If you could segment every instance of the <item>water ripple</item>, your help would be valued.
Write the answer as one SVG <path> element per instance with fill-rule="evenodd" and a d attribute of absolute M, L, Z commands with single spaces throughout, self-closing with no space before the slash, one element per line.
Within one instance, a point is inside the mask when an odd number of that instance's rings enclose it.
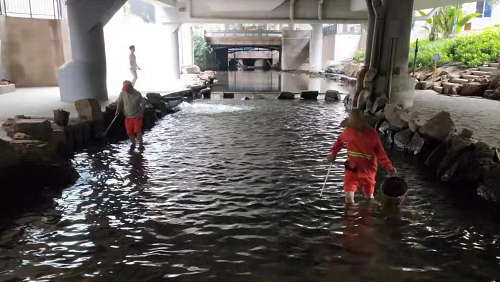
<path fill-rule="evenodd" d="M 164 278 L 185 281 L 405 281 L 489 281 L 499 277 L 500 250 L 498 221 L 487 212 L 475 209 L 456 200 L 442 187 L 438 187 L 425 169 L 415 169 L 415 162 L 396 150 L 388 150 L 400 172 L 411 184 L 411 192 L 404 206 L 399 211 L 389 211 L 374 203 L 363 203 L 347 210 L 343 205 L 342 166 L 334 166 L 323 197 L 319 194 L 328 166 L 324 159 L 332 143 L 342 130 L 338 125 L 346 116 L 342 105 L 319 102 L 262 100 L 214 100 L 181 105 L 182 111 L 167 117 L 156 127 L 146 134 L 147 148 L 143 153 L 128 153 L 127 142 L 88 150 L 76 156 L 74 163 L 82 177 L 76 184 L 42 205 L 3 223 L 0 235 L 0 281 L 50 281 L 54 280 L 97 281 L 156 281 Z M 347 157 L 343 151 L 338 157 L 343 160 Z"/>

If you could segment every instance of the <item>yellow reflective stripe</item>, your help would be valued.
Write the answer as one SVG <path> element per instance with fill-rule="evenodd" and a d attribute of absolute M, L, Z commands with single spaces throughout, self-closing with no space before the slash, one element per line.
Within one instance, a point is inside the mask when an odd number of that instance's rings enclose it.
<path fill-rule="evenodd" d="M 357 152 L 348 151 L 348 155 L 354 157 L 358 157 L 362 158 L 371 159 L 372 157 L 372 156 L 364 154 Z"/>

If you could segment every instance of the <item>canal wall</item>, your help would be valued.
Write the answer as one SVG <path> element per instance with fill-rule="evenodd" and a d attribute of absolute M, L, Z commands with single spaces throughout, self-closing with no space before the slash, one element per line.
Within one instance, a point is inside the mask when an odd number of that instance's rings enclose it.
<path fill-rule="evenodd" d="M 85 99 L 74 102 L 80 117 L 69 119 L 68 125 L 62 126 L 57 124 L 53 119 L 33 118 L 20 115 L 9 119 L 1 125 L 8 135 L 0 138 L 0 187 L 33 188 L 56 187 L 70 184 L 78 179 L 78 175 L 69 161 L 74 154 L 89 147 L 127 139 L 123 114 L 119 115 L 104 137 L 104 133 L 115 117 L 117 102 L 107 105 L 103 113 L 99 104 L 95 99 Z M 150 129 L 165 115 L 175 112 L 177 107 L 180 103 L 201 97 L 207 91 L 201 86 L 195 86 L 185 90 L 161 95 L 157 93 L 148 93 L 146 97 L 147 103 L 143 123 L 143 130 Z"/>
<path fill-rule="evenodd" d="M 458 194 L 467 197 L 479 197 L 493 203 L 500 203 L 500 157 L 497 149 L 485 143 L 475 139 L 473 131 L 466 128 L 458 130 L 449 112 L 443 111 L 428 120 L 412 114 L 407 110 L 395 104 L 389 104 L 386 96 L 381 96 L 368 106 L 367 113 L 372 125 L 382 134 L 386 135 L 392 144 L 404 149 L 410 155 L 414 155 L 432 171 L 440 182 L 450 187 Z M 347 96 L 344 102 L 347 108 L 351 107 L 351 97 Z"/>

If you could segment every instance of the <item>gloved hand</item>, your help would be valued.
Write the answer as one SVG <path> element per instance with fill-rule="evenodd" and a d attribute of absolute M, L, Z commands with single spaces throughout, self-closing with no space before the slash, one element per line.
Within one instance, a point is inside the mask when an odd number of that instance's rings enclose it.
<path fill-rule="evenodd" d="M 328 155 L 327 159 L 330 163 L 334 163 L 336 159 L 337 156 L 332 154 Z"/>
<path fill-rule="evenodd" d="M 391 166 L 388 170 L 387 168 L 387 174 L 388 172 L 389 176 L 397 176 L 398 172 L 397 172 L 396 168 L 395 168 Z"/>

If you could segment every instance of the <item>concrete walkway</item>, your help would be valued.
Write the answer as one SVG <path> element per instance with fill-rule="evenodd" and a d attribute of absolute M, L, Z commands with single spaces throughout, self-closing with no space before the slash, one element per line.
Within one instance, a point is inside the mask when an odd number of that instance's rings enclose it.
<path fill-rule="evenodd" d="M 0 95 L 0 121 L 3 121 L 8 118 L 17 115 L 24 115 L 34 117 L 53 117 L 53 110 L 61 108 L 70 112 L 71 113 L 70 117 L 76 117 L 77 115 L 74 103 L 70 102 L 64 102 L 60 101 L 59 92 L 59 87 L 36 87 L 34 88 L 19 88 L 14 92 Z M 184 81 L 178 80 L 172 82 L 172 87 L 155 90 L 148 89 L 144 91 L 138 89 L 144 96 L 149 92 L 167 93 L 186 89 Z M 104 107 L 117 99 L 120 92 L 119 89 L 108 90 L 109 101 L 101 102 L 101 106 Z"/>
<path fill-rule="evenodd" d="M 445 111 L 450 112 L 452 118 L 459 132 L 463 128 L 467 128 L 474 131 L 474 138 L 478 139 L 492 146 L 500 148 L 500 134 L 497 132 L 500 127 L 500 102 L 498 101 L 474 97 L 464 97 L 441 95 L 432 90 L 416 91 L 414 106 L 410 111 L 417 116 L 421 116 L 427 119 L 431 118 L 441 111 Z"/>

